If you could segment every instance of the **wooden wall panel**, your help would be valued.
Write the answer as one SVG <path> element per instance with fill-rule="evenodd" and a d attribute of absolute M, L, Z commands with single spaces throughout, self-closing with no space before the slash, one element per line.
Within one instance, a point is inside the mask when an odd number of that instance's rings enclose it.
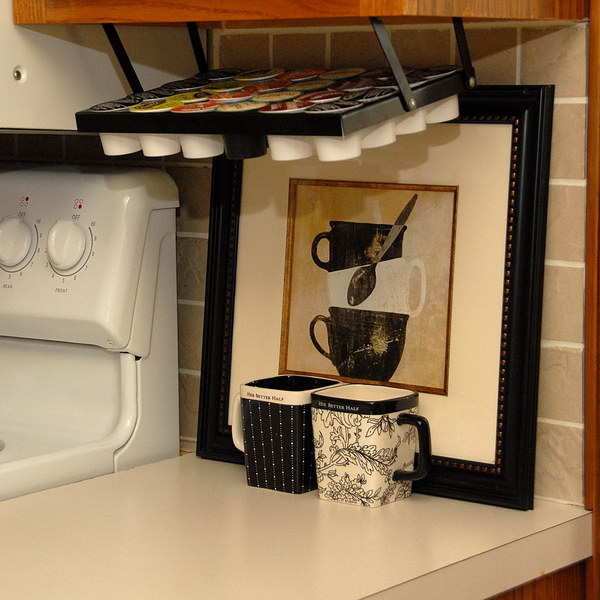
<path fill-rule="evenodd" d="M 584 563 L 579 563 L 563 570 L 556 572 L 515 589 L 497 596 L 489 600 L 583 600 L 585 597 L 585 567 Z"/>

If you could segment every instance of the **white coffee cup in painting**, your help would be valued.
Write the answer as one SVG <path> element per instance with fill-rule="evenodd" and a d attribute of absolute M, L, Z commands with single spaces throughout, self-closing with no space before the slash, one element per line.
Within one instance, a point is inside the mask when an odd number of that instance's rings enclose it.
<path fill-rule="evenodd" d="M 418 316 L 422 311 L 425 301 L 427 292 L 426 277 L 426 269 L 422 260 L 417 258 L 412 259 L 397 258 L 379 262 L 376 267 L 376 284 L 371 294 L 361 303 L 354 307 L 358 309 L 406 314 L 413 318 Z M 350 307 L 347 296 L 350 280 L 358 268 L 354 267 L 347 269 L 332 271 L 327 274 L 328 291 L 331 306 Z"/>

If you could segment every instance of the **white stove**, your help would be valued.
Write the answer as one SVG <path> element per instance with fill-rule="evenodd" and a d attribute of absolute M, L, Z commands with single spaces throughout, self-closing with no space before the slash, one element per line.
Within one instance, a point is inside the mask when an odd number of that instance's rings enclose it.
<path fill-rule="evenodd" d="M 176 185 L 164 172 L 149 169 L 107 170 L 63 167 L 0 172 L 0 430 L 0 500 L 175 456 L 179 452 L 176 316 L 175 209 L 178 205 Z"/>

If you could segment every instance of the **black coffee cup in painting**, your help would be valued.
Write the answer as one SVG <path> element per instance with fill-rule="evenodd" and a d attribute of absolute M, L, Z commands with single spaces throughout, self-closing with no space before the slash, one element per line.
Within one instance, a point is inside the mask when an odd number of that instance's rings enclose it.
<path fill-rule="evenodd" d="M 389 381 L 399 365 L 405 344 L 408 315 L 404 314 L 336 307 L 329 307 L 329 316 L 318 315 L 313 318 L 309 327 L 310 338 L 315 348 L 333 364 L 340 376 L 382 382 Z M 320 320 L 326 327 L 329 350 L 325 350 L 317 339 L 315 329 Z"/>
<path fill-rule="evenodd" d="M 375 261 L 384 242 L 392 226 L 388 224 L 360 223 L 341 221 L 330 221 L 330 231 L 318 233 L 313 240 L 311 250 L 312 258 L 316 265 L 329 272 L 369 264 Z M 389 260 L 402 257 L 402 245 L 406 226 L 403 226 L 402 230 L 392 245 L 381 260 Z M 328 240 L 329 256 L 327 262 L 319 256 L 319 250 L 327 244 L 320 244 L 323 240 Z"/>

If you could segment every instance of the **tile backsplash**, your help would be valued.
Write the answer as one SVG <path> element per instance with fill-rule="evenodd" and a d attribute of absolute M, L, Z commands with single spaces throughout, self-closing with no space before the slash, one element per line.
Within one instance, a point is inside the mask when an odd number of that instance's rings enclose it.
<path fill-rule="evenodd" d="M 577 504 L 583 503 L 583 445 L 582 386 L 585 199 L 585 151 L 587 24 L 565 23 L 560 25 L 499 23 L 467 25 L 467 35 L 480 84 L 556 84 L 556 92 L 546 261 L 536 477 L 536 495 Z M 0 159 L 6 163 L 28 164 L 33 162 L 90 163 L 151 166 L 165 170 L 176 180 L 182 200 L 177 222 L 177 234 L 180 395 L 180 432 L 183 449 L 194 450 L 198 414 L 205 266 L 208 236 L 208 212 L 210 188 L 210 161 L 190 161 L 178 156 L 147 160 L 140 154 L 111 159 L 104 156 L 97 135 L 1 134 L 0 139 Z M 383 62 L 371 28 L 335 28 L 236 30 L 216 30 L 212 37 L 212 66 L 254 67 L 319 65 L 331 68 L 356 64 L 369 67 Z M 392 40 L 403 63 L 416 66 L 455 62 L 456 49 L 451 28 L 444 24 L 390 27 Z"/>

